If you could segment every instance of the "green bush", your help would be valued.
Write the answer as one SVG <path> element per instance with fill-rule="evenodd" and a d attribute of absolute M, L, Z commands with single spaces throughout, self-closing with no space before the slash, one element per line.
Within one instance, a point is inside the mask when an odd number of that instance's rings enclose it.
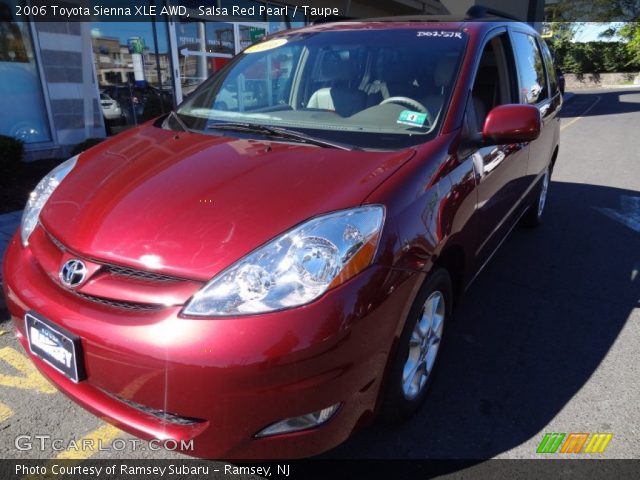
<path fill-rule="evenodd" d="M 71 152 L 71 156 L 76 155 L 100 143 L 106 139 L 103 138 L 88 138 L 80 143 L 74 146 Z"/>
<path fill-rule="evenodd" d="M 573 73 L 578 75 L 588 73 L 618 73 L 637 72 L 640 68 L 640 61 L 636 61 L 624 42 L 605 42 L 601 41 L 580 43 L 581 42 L 568 42 L 563 40 L 551 41 L 556 57 L 556 62 L 565 73 Z"/>
<path fill-rule="evenodd" d="M 0 176 L 5 177 L 14 172 L 20 167 L 23 153 L 23 142 L 12 137 L 0 135 Z"/>

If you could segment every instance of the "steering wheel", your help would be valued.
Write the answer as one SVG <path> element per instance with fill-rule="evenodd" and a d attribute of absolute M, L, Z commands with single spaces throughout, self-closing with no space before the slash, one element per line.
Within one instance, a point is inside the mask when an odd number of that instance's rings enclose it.
<path fill-rule="evenodd" d="M 399 104 L 410 107 L 414 110 L 418 111 L 427 115 L 427 120 L 431 125 L 432 121 L 432 117 L 429 111 L 424 105 L 417 101 L 411 98 L 402 96 L 395 96 L 384 99 L 379 105 L 382 105 L 390 103 L 394 103 Z"/>

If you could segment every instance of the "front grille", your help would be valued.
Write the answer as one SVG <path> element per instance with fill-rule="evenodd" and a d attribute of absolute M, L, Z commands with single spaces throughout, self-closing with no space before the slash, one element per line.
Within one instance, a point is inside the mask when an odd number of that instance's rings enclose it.
<path fill-rule="evenodd" d="M 128 399 L 126 399 L 118 395 L 102 390 L 106 394 L 131 407 L 142 412 L 152 416 L 164 422 L 185 426 L 198 424 L 204 422 L 204 420 L 188 417 L 179 416 L 159 409 L 155 409 L 144 405 L 139 404 Z"/>
<path fill-rule="evenodd" d="M 123 299 L 108 298 L 80 292 L 76 290 L 65 289 L 76 296 L 85 300 L 112 308 L 130 311 L 140 311 L 145 312 L 156 311 L 167 307 L 161 303 L 149 303 L 149 294 L 144 294 L 140 299 L 135 292 L 143 293 L 148 291 L 149 285 L 142 285 L 131 280 L 139 280 L 153 284 L 158 291 L 158 298 L 164 298 L 173 287 L 183 282 L 188 282 L 188 280 L 181 278 L 154 272 L 145 271 L 119 265 L 109 264 L 73 253 L 63 243 L 47 232 L 48 238 L 61 252 L 66 252 L 91 264 L 94 270 L 93 277 L 95 281 L 92 293 L 99 293 L 101 279 L 110 279 L 105 275 L 112 275 L 111 279 L 116 280 L 123 287 L 128 288 L 127 296 Z M 60 282 L 57 279 L 57 271 L 49 273 L 53 280 L 60 286 Z M 151 302 L 158 301 L 152 297 Z M 142 299 L 146 300 L 144 302 L 136 301 Z"/>
<path fill-rule="evenodd" d="M 147 271 L 138 270 L 126 267 L 114 265 L 104 265 L 104 270 L 115 275 L 123 276 L 155 282 L 171 282 L 182 281 L 179 278 Z"/>
<path fill-rule="evenodd" d="M 184 281 L 184 279 L 168 275 L 145 271 L 123 266 L 110 264 L 105 264 L 98 260 L 90 260 L 96 263 L 102 265 L 102 270 L 115 275 L 155 282 L 175 282 Z M 48 232 L 46 233 L 52 242 L 60 251 L 64 252 L 68 251 L 67 247 L 55 237 Z"/>
<path fill-rule="evenodd" d="M 61 252 L 65 252 L 66 251 L 66 247 L 56 238 L 47 231 L 45 230 L 47 234 L 47 235 L 51 241 Z"/>
<path fill-rule="evenodd" d="M 162 309 L 163 305 L 119 301 L 91 295 L 89 295 L 75 291 L 70 291 L 74 294 L 79 297 L 92 302 L 116 308 L 132 311 L 152 311 Z"/>

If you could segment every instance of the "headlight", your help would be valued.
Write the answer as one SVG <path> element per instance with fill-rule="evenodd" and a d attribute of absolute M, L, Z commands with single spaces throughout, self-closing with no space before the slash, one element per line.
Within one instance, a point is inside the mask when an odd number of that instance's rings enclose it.
<path fill-rule="evenodd" d="M 78 156 L 76 155 L 56 167 L 39 182 L 35 189 L 31 192 L 22 216 L 21 227 L 21 237 L 24 247 L 28 244 L 29 237 L 35 228 L 38 222 L 40 213 L 42 209 L 51 195 L 66 176 L 75 166 Z"/>
<path fill-rule="evenodd" d="M 346 281 L 371 264 L 376 251 L 384 218 L 384 207 L 373 205 L 334 213 L 312 219 L 291 230 L 256 250 L 216 276 L 195 295 L 183 310 L 184 315 L 199 316 L 225 316 L 263 313 L 295 307 L 311 302 L 330 289 Z"/>

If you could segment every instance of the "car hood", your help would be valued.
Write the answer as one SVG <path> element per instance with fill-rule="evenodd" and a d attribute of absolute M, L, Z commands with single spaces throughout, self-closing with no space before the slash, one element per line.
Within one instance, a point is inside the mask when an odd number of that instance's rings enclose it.
<path fill-rule="evenodd" d="M 413 149 L 393 152 L 346 151 L 306 145 L 167 131 L 149 124 L 122 134 L 97 146 L 81 155 L 76 166 L 56 190 L 41 213 L 41 222 L 47 231 L 72 252 L 99 261 L 201 280 L 206 280 L 264 243 L 310 217 L 340 209 L 357 206 L 380 184 L 413 155 Z"/>

